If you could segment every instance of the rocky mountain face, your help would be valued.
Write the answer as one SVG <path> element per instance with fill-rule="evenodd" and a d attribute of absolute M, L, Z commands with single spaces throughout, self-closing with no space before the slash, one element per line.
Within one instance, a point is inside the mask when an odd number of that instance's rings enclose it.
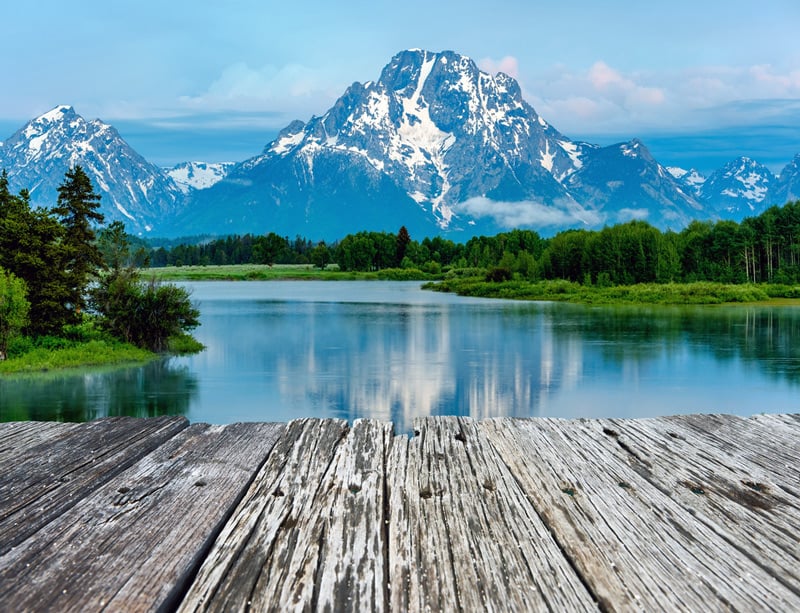
<path fill-rule="evenodd" d="M 649 151 L 641 141 L 635 139 L 629 142 L 593 150 L 580 170 L 567 178 L 566 184 L 575 199 L 597 211 L 604 223 L 620 223 L 636 219 L 646 220 L 656 226 L 677 229 L 686 225 L 693 219 L 703 215 L 703 208 L 691 192 L 684 190 L 669 171 L 655 160 Z"/>
<path fill-rule="evenodd" d="M 787 202 L 800 200 L 800 153 L 793 158 L 793 159 L 781 172 L 777 179 L 774 182 L 770 194 L 769 201 L 773 204 L 783 204 Z"/>
<path fill-rule="evenodd" d="M 96 190 L 101 196 L 101 210 L 107 222 L 119 220 L 124 222 L 129 232 L 146 233 L 158 227 L 162 219 L 172 216 L 182 207 L 183 195 L 177 184 L 160 169 L 148 162 L 128 145 L 114 128 L 98 120 L 87 121 L 70 106 L 59 106 L 29 122 L 0 145 L 0 168 L 7 169 L 11 191 L 29 189 L 32 205 L 50 208 L 56 204 L 58 186 L 63 182 L 66 171 L 79 164 L 91 179 Z"/>
<path fill-rule="evenodd" d="M 740 157 L 711 174 L 701 187 L 699 193 L 699 199 L 708 205 L 709 210 L 724 218 L 740 219 L 757 214 L 763 209 L 775 180 L 773 173 L 765 166 L 747 157 Z"/>
<path fill-rule="evenodd" d="M 378 81 L 353 84 L 327 113 L 306 123 L 292 122 L 261 154 L 234 167 L 226 179 L 195 196 L 186 224 L 209 222 L 212 210 L 224 202 L 226 229 L 238 232 L 254 223 L 270 224 L 280 232 L 330 235 L 364 228 L 366 219 L 377 229 L 394 230 L 403 223 L 427 234 L 447 232 L 490 232 L 520 224 L 548 230 L 572 226 L 591 227 L 633 218 L 644 218 L 658 224 L 682 225 L 701 212 L 701 206 L 637 141 L 605 148 L 571 140 L 549 125 L 523 98 L 517 81 L 502 73 L 493 76 L 479 70 L 472 60 L 451 52 L 433 53 L 413 49 L 399 54 L 384 68 Z"/>
<path fill-rule="evenodd" d="M 748 157 L 738 157 L 705 178 L 694 170 L 688 171 L 677 168 L 670 168 L 671 174 L 702 203 L 709 219 L 731 219 L 739 221 L 748 216 L 756 216 L 771 206 L 780 206 L 788 202 L 800 199 L 800 153 L 776 176 L 764 165 Z"/>
<path fill-rule="evenodd" d="M 362 230 L 396 231 L 403 224 L 415 236 L 451 235 L 454 239 L 518 227 L 533 228 L 547 234 L 571 227 L 596 228 L 638 218 L 677 231 L 693 219 L 741 218 L 800 197 L 800 154 L 776 178 L 764 165 L 741 157 L 706 178 L 696 171 L 662 167 L 639 139 L 604 147 L 570 140 L 543 119 L 523 98 L 518 83 L 508 75 L 483 73 L 470 59 L 455 53 L 412 50 L 397 54 L 382 71 L 378 80 L 352 84 L 328 111 L 307 121 L 293 121 L 257 156 L 236 164 L 184 163 L 168 170 L 155 167 L 132 150 L 112 127 L 97 120 L 85 121 L 69 106 L 58 107 L 30 122 L 0 146 L 0 167 L 7 168 L 12 189 L 29 188 L 35 205 L 52 206 L 66 169 L 77 164 L 83 165 L 102 197 L 102 210 L 108 221 L 121 219 L 131 231 L 158 236 L 271 232 L 331 240 Z"/>
<path fill-rule="evenodd" d="M 206 189 L 225 178 L 231 169 L 236 165 L 232 162 L 226 163 L 211 163 L 196 161 L 181 163 L 173 167 L 162 169 L 166 174 L 179 188 L 183 193 L 188 194 L 195 190 Z"/>

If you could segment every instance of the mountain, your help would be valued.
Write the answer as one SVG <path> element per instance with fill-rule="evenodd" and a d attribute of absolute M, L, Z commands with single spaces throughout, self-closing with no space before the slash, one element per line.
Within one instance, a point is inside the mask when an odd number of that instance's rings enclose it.
<path fill-rule="evenodd" d="M 650 152 L 640 140 L 636 139 L 629 142 L 592 150 L 585 158 L 583 166 L 565 180 L 565 184 L 573 197 L 584 205 L 605 213 L 603 221 L 610 224 L 621 223 L 635 219 L 643 219 L 656 226 L 678 229 L 688 224 L 691 220 L 703 215 L 703 208 L 693 195 L 684 190 L 669 171 L 655 160 Z"/>
<path fill-rule="evenodd" d="M 175 214 L 182 204 L 183 194 L 176 183 L 160 169 L 148 162 L 128 145 L 114 128 L 96 119 L 88 121 L 76 113 L 72 106 L 59 106 L 28 123 L 0 145 L 0 168 L 7 169 L 10 188 L 14 191 L 29 189 L 32 204 L 48 208 L 56 204 L 58 186 L 63 182 L 66 171 L 77 165 L 81 166 L 90 178 L 97 193 L 101 195 L 100 209 L 108 223 L 119 219 L 124 222 L 129 232 L 143 233 L 156 229 L 164 218 Z"/>
<path fill-rule="evenodd" d="M 447 232 L 492 232 L 514 226 L 557 229 L 572 226 L 590 227 L 632 218 L 645 218 L 674 226 L 686 223 L 701 212 L 700 204 L 654 159 L 639 141 L 605 148 L 570 140 L 541 118 L 523 98 L 518 82 L 501 72 L 493 76 L 479 70 L 472 60 L 449 51 L 437 53 L 411 49 L 397 54 L 383 70 L 378 82 L 354 83 L 324 115 L 288 125 L 259 155 L 235 166 L 224 180 L 195 195 L 177 225 L 194 234 L 225 215 L 217 229 L 223 232 L 262 231 L 332 237 L 362 229 L 396 230 L 401 224 L 424 234 Z"/>
<path fill-rule="evenodd" d="M 686 192 L 696 197 L 699 196 L 701 189 L 707 178 L 701 174 L 694 168 L 688 170 L 677 167 L 666 167 L 667 171 L 674 177 Z"/>
<path fill-rule="evenodd" d="M 722 217 L 739 221 L 744 217 L 757 215 L 771 199 L 771 189 L 776 180 L 773 173 L 765 166 L 747 157 L 739 157 L 711 174 L 699 187 L 698 196 L 710 212 Z"/>
<path fill-rule="evenodd" d="M 781 205 L 791 201 L 796 201 L 800 200 L 800 153 L 793 158 L 793 159 L 781 172 L 779 176 L 775 181 L 770 193 L 769 202 L 772 205 Z"/>
<path fill-rule="evenodd" d="M 470 58 L 450 52 L 406 51 L 397 54 L 383 69 L 378 80 L 352 84 L 325 114 L 290 123 L 257 156 L 235 164 L 183 163 L 169 169 L 156 168 L 135 152 L 112 127 L 98 120 L 86 121 L 69 106 L 60 106 L 30 122 L 0 145 L 0 166 L 8 169 L 11 188 L 30 190 L 34 204 L 53 206 L 66 169 L 81 164 L 102 196 L 102 210 L 108 221 L 123 220 L 130 231 L 167 238 L 186 235 L 272 232 L 331 240 L 362 230 L 396 231 L 403 224 L 414 237 L 448 234 L 456 239 L 526 226 L 550 234 L 569 227 L 594 228 L 641 218 L 659 227 L 678 230 L 694 219 L 740 218 L 800 197 L 800 154 L 776 178 L 762 164 L 741 157 L 706 178 L 696 171 L 663 167 L 639 139 L 603 147 L 570 139 L 553 127 L 524 100 L 519 84 L 509 75 L 483 73 Z"/>
<path fill-rule="evenodd" d="M 224 163 L 210 163 L 195 161 L 181 163 L 171 168 L 164 168 L 163 170 L 168 177 L 180 188 L 183 193 L 189 193 L 193 190 L 206 189 L 225 178 L 229 172 L 236 164 L 232 162 Z"/>

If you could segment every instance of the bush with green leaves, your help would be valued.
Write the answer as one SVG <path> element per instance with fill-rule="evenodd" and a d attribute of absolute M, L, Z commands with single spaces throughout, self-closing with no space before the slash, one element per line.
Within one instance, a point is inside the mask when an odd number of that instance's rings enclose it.
<path fill-rule="evenodd" d="M 158 353 L 167 350 L 172 337 L 179 336 L 199 325 L 199 311 L 192 303 L 187 289 L 171 284 L 164 284 L 152 279 L 145 282 L 133 269 L 123 269 L 115 271 L 101 279 L 91 293 L 91 304 L 100 316 L 100 326 L 117 338 Z"/>
<path fill-rule="evenodd" d="M 19 334 L 28 322 L 28 316 L 30 309 L 30 304 L 27 298 L 27 290 L 24 281 L 0 267 L 0 360 L 6 359 L 9 341 Z"/>

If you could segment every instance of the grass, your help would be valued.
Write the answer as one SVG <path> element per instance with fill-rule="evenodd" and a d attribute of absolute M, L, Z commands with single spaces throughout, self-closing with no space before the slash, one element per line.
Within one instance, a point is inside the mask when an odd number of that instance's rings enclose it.
<path fill-rule="evenodd" d="M 560 301 L 591 304 L 633 304 L 702 305 L 735 303 L 772 302 L 776 299 L 800 297 L 800 287 L 762 284 L 727 284 L 712 282 L 701 282 L 660 284 L 652 283 L 600 288 L 562 280 L 532 282 L 516 280 L 497 283 L 485 281 L 483 277 L 447 279 L 439 283 L 427 283 L 422 288 L 468 296 L 528 300 Z"/>
<path fill-rule="evenodd" d="M 309 265 L 276 265 L 239 264 L 235 265 L 177 266 L 144 269 L 140 271 L 144 278 L 154 277 L 159 280 L 166 281 L 237 280 L 352 280 L 431 280 L 437 277 L 415 269 L 385 269 L 373 272 L 340 271 L 335 265 L 322 270 Z"/>
<path fill-rule="evenodd" d="M 147 363 L 160 355 L 121 341 L 98 329 L 91 318 L 87 317 L 81 324 L 65 327 L 63 336 L 45 336 L 34 339 L 27 337 L 17 337 L 12 339 L 8 348 L 8 359 L 0 361 L 0 375 L 36 373 L 83 367 L 116 366 Z M 204 346 L 188 333 L 169 338 L 168 351 L 172 354 L 182 354 L 195 353 L 203 350 Z"/>
<path fill-rule="evenodd" d="M 36 347 L 20 355 L 0 362 L 0 374 L 13 374 L 43 372 L 60 369 L 90 366 L 109 365 L 118 365 L 147 362 L 157 357 L 157 355 L 129 344 L 105 340 L 90 340 L 59 348 Z"/>
<path fill-rule="evenodd" d="M 191 334 L 185 333 L 170 337 L 168 340 L 168 349 L 169 353 L 180 355 L 197 353 L 205 349 L 205 346 L 194 338 Z"/>
<path fill-rule="evenodd" d="M 374 272 L 343 272 L 333 265 L 322 271 L 310 265 L 273 265 L 240 264 L 236 265 L 183 266 L 145 269 L 142 274 L 166 281 L 231 280 L 416 280 L 428 281 L 423 287 L 430 290 L 456 293 L 461 295 L 510 299 L 558 301 L 592 304 L 711 304 L 763 302 L 782 303 L 786 299 L 800 299 L 800 286 L 773 284 L 729 284 L 705 282 L 658 284 L 654 283 L 607 287 L 588 286 L 563 280 L 555 280 L 534 282 L 517 279 L 498 283 L 486 281 L 484 269 L 470 269 L 452 270 L 446 276 L 429 274 L 417 269 L 386 269 Z"/>

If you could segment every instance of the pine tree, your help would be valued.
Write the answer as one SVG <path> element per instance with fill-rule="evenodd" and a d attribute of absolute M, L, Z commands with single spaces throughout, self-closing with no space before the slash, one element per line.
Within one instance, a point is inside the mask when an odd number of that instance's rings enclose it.
<path fill-rule="evenodd" d="M 73 320 L 78 321 L 80 312 L 85 308 L 85 292 L 91 274 L 103 267 L 103 258 L 101 252 L 95 243 L 95 233 L 92 225 L 102 224 L 104 217 L 98 211 L 101 197 L 95 193 L 89 178 L 80 166 L 76 166 L 71 170 L 67 171 L 64 182 L 59 186 L 57 205 L 52 212 L 59 217 L 65 229 L 63 245 L 65 252 L 65 266 L 69 279 L 69 302 L 72 306 Z"/>
<path fill-rule="evenodd" d="M 22 190 L 18 196 L 9 193 L 5 175 L 0 175 L 0 266 L 26 283 L 30 303 L 29 324 L 25 332 L 34 336 L 46 334 L 59 334 L 64 324 L 68 323 L 70 312 L 66 305 L 69 300 L 69 280 L 64 268 L 64 252 L 63 248 L 64 230 L 51 213 L 42 209 L 31 210 L 27 190 Z"/>
<path fill-rule="evenodd" d="M 405 226 L 401 226 L 396 238 L 395 266 L 399 267 L 405 257 L 408 246 L 411 241 L 410 236 Z"/>

